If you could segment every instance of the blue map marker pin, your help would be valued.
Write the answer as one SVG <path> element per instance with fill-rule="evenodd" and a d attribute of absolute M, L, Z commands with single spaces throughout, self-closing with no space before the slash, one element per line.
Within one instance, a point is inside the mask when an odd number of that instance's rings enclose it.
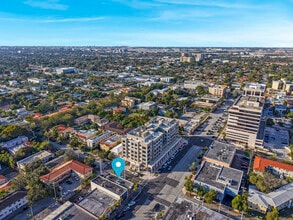
<path fill-rule="evenodd" d="M 117 177 L 120 178 L 121 175 L 124 170 L 125 166 L 125 161 L 121 158 L 115 158 L 112 162 L 112 168 L 114 171 Z"/>

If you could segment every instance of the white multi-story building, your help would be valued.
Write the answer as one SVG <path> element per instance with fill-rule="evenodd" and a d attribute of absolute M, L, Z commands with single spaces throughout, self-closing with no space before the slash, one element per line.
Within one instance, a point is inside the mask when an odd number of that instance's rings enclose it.
<path fill-rule="evenodd" d="M 265 92 L 266 87 L 265 84 L 253 83 L 247 83 L 243 89 L 243 95 L 246 96 L 263 97 Z"/>
<path fill-rule="evenodd" d="M 151 102 L 145 102 L 138 104 L 138 108 L 144 110 L 150 110 L 156 107 L 157 106 L 155 102 L 149 101 Z"/>
<path fill-rule="evenodd" d="M 250 96 L 240 96 L 235 102 L 232 107 L 228 110 L 229 114 L 228 119 L 226 130 L 226 139 L 231 140 L 237 143 L 243 144 L 251 148 L 262 147 L 263 142 L 264 124 L 261 118 L 263 108 L 263 104 L 259 100 L 259 98 Z"/>
<path fill-rule="evenodd" d="M 68 67 L 64 68 L 56 68 L 56 72 L 58 75 L 63 74 L 72 73 L 76 73 L 77 72 L 76 68 L 72 67 Z"/>
<path fill-rule="evenodd" d="M 179 135 L 179 126 L 177 120 L 158 116 L 148 122 L 143 126 L 137 128 L 129 132 L 128 132 L 126 136 L 122 138 L 122 145 L 123 147 L 122 156 L 129 164 L 131 168 L 139 170 L 143 169 L 143 170 L 147 169 L 152 172 L 158 169 L 169 159 L 176 149 L 182 146 L 183 142 L 182 138 Z"/>
<path fill-rule="evenodd" d="M 29 83 L 37 84 L 41 84 L 47 81 L 46 80 L 46 79 L 33 78 L 29 78 L 27 79 Z"/>
<path fill-rule="evenodd" d="M 24 191 L 17 191 L 1 200 L 0 203 L 0 220 L 8 218 L 6 217 L 15 212 L 19 209 L 21 208 L 28 203 L 28 201 L 26 197 L 27 193 Z"/>

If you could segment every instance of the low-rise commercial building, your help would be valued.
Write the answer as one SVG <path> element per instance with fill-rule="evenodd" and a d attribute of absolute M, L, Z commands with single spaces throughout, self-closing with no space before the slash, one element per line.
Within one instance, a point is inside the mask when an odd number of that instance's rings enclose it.
<path fill-rule="evenodd" d="M 226 167 L 230 167 L 232 163 L 236 150 L 235 146 L 217 141 L 214 141 L 210 146 L 203 157 L 203 163 L 205 161 L 222 166 Z"/>
<path fill-rule="evenodd" d="M 19 169 L 24 169 L 26 164 L 28 164 L 34 161 L 34 160 L 38 160 L 38 159 L 43 161 L 45 163 L 49 161 L 53 156 L 53 154 L 51 152 L 43 150 L 21 160 L 17 161 L 17 165 Z"/>
<path fill-rule="evenodd" d="M 114 207 L 115 209 L 115 204 L 118 204 L 119 199 L 113 197 L 109 195 L 104 192 L 97 189 L 95 189 L 92 191 L 83 198 L 78 204 L 78 206 L 90 213 L 92 213 L 97 219 L 103 215 L 108 216 L 112 211 Z"/>
<path fill-rule="evenodd" d="M 196 174 L 194 178 L 194 182 L 198 185 L 203 186 L 210 190 L 212 189 L 216 191 L 219 200 L 222 200 L 226 194 L 235 197 L 239 192 L 243 175 L 243 172 L 239 170 L 219 165 L 205 161 Z"/>
<path fill-rule="evenodd" d="M 96 220 L 97 218 L 98 217 L 89 212 L 78 205 L 74 203 L 67 201 L 59 207 L 44 218 L 42 219 L 47 220 L 61 220 L 70 218 L 70 220 L 84 220 L 82 219 L 91 220 Z"/>
<path fill-rule="evenodd" d="M 95 190 L 96 189 L 104 193 L 118 201 L 118 200 L 122 199 L 124 200 L 128 197 L 130 192 L 133 187 L 133 183 L 123 178 L 118 178 L 118 177 L 108 173 L 105 173 L 107 174 L 97 176 L 96 178 L 91 181 L 91 190 Z"/>

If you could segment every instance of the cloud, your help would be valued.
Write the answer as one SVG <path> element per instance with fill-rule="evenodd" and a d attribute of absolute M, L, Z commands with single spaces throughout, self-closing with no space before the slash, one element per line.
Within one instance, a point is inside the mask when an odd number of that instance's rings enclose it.
<path fill-rule="evenodd" d="M 159 16 L 155 17 L 149 19 L 149 21 L 169 21 L 171 20 L 180 21 L 195 20 L 199 18 L 204 18 L 211 17 L 216 15 L 216 13 L 214 13 L 202 10 L 167 10 L 162 12 L 161 12 Z"/>
<path fill-rule="evenodd" d="M 235 3 L 235 1 L 232 2 L 234 3 L 230 3 L 226 1 L 225 2 L 221 1 L 199 0 L 156 0 L 156 2 L 161 3 L 163 3 L 171 5 L 176 5 L 195 6 L 203 6 L 214 7 L 239 9 L 251 9 L 262 8 L 255 5 L 246 4 L 240 3 Z"/>
<path fill-rule="evenodd" d="M 164 4 L 159 2 L 146 1 L 134 0 L 114 0 L 114 2 L 117 2 L 124 5 L 128 6 L 132 8 L 139 9 L 148 9 L 150 8 L 164 6 Z"/>
<path fill-rule="evenodd" d="M 59 3 L 59 0 L 48 0 L 40 1 L 32 0 L 28 0 L 23 3 L 32 7 L 35 7 L 43 9 L 58 10 L 67 10 L 69 6 Z"/>
<path fill-rule="evenodd" d="M 22 22 L 39 23 L 58 23 L 75 22 L 88 22 L 102 20 L 106 18 L 104 17 L 87 17 L 73 18 L 69 18 L 51 19 L 41 19 L 35 18 L 35 19 L 17 18 L 6 18 L 0 17 L 0 21 L 5 21 L 18 22 Z"/>
<path fill-rule="evenodd" d="M 74 22 L 88 22 L 102 20 L 106 18 L 102 17 L 85 17 L 83 18 L 72 18 L 56 19 L 48 19 L 40 20 L 37 22 L 44 23 L 57 23 Z"/>

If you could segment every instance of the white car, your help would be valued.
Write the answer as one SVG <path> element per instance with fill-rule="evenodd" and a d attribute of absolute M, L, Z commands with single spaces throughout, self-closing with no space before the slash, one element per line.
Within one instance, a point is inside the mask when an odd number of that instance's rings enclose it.
<path fill-rule="evenodd" d="M 131 201 L 128 205 L 129 207 L 130 205 L 130 207 L 135 205 L 137 203 L 135 201 Z"/>
<path fill-rule="evenodd" d="M 203 199 L 204 198 L 202 198 L 198 196 L 194 196 L 194 199 L 200 201 Z"/>

